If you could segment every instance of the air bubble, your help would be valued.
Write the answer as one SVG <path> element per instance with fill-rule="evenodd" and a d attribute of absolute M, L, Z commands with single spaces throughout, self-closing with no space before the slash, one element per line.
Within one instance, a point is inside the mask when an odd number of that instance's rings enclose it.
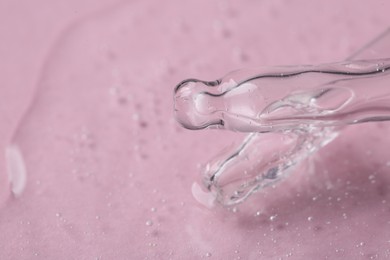
<path fill-rule="evenodd" d="M 272 221 L 276 220 L 276 219 L 278 215 L 276 214 L 271 216 L 270 215 L 269 220 Z"/>
<path fill-rule="evenodd" d="M 363 242 L 361 242 L 357 244 L 356 247 L 361 247 L 365 245 L 365 243 Z"/>

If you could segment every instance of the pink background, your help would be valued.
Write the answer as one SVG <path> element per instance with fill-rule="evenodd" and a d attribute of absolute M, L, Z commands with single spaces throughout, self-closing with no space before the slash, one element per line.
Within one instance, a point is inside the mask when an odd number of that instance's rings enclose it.
<path fill-rule="evenodd" d="M 238 209 L 207 209 L 198 204 L 191 195 L 192 183 L 200 180 L 199 167 L 222 148 L 241 135 L 212 131 L 192 132 L 180 129 L 172 117 L 172 91 L 175 84 L 186 77 L 214 79 L 231 70 L 244 67 L 341 61 L 390 25 L 390 5 L 385 1 L 168 1 L 131 1 L 127 2 L 101 1 L 19 1 L 1 0 L 0 5 L 0 96 L 0 143 L 2 150 L 12 141 L 23 154 L 27 172 L 27 186 L 18 198 L 8 195 L 4 157 L 0 157 L 1 206 L 0 211 L 0 259 L 181 259 L 185 258 L 246 259 L 390 259 L 390 196 L 388 187 L 390 182 L 389 125 L 376 123 L 351 127 L 286 182 L 273 190 L 258 194 Z"/>

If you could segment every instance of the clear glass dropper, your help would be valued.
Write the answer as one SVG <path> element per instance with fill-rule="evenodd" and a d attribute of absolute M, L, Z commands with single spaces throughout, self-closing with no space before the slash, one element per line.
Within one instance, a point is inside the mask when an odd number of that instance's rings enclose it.
<path fill-rule="evenodd" d="M 271 73 L 268 69 L 242 70 L 231 73 L 216 81 L 208 82 L 192 79 L 183 81 L 175 90 L 175 109 L 178 121 L 185 127 L 191 129 L 200 129 L 210 127 L 215 127 L 242 132 L 270 132 L 300 128 L 302 125 L 321 126 L 336 126 L 371 121 L 390 120 L 390 59 L 383 59 L 379 60 L 357 61 L 314 66 L 284 67 L 273 68 Z"/>

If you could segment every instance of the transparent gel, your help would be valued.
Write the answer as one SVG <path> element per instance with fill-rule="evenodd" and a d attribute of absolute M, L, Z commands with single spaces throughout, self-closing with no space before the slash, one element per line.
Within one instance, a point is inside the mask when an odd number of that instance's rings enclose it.
<path fill-rule="evenodd" d="M 193 130 L 215 128 L 250 133 L 239 146 L 207 164 L 203 177 L 203 183 L 220 204 L 228 206 L 242 202 L 253 193 L 281 180 L 294 170 L 295 165 L 336 138 L 340 129 L 347 125 L 375 121 L 390 121 L 390 61 L 389 57 L 390 35 L 389 30 L 345 61 L 331 64 L 249 69 L 235 71 L 215 81 L 204 81 L 196 79 L 187 79 L 177 85 L 174 92 L 174 109 L 177 120 L 183 127 Z"/>

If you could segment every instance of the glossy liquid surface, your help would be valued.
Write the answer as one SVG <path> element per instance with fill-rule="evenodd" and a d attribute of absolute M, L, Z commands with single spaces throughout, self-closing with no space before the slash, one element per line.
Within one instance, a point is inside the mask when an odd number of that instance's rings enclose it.
<path fill-rule="evenodd" d="M 229 210 L 219 208 L 207 209 L 194 200 L 190 190 L 194 180 L 200 179 L 199 171 L 212 155 L 242 136 L 224 131 L 193 132 L 182 129 L 172 116 L 172 85 L 189 76 L 212 80 L 214 76 L 236 68 L 329 62 L 341 59 L 382 30 L 381 25 L 389 24 L 388 4 L 369 2 L 351 6 L 350 2 L 335 2 L 231 1 L 171 1 L 133 1 L 114 6 L 100 6 L 98 13 L 90 10 L 101 2 L 83 0 L 60 2 L 39 0 L 25 1 L 8 1 L 0 7 L 1 19 L 10 18 L 3 24 L 0 44 L 2 71 L 1 82 L 6 78 L 15 79 L 19 84 L 1 84 L 1 115 L 26 93 L 26 86 L 34 83 L 35 96 L 24 118 L 8 114 L 0 121 L 2 134 L 11 117 L 20 122 L 7 149 L 11 172 L 19 177 L 9 192 L 0 209 L 0 259 L 280 259 L 334 259 L 385 258 L 389 256 L 388 245 L 389 169 L 387 165 L 389 141 L 385 136 L 389 131 L 388 125 L 376 123 L 345 129 L 338 139 L 314 154 L 310 165 L 304 165 L 286 181 L 262 193 L 254 194 L 247 202 Z M 49 27 L 66 13 L 69 23 L 67 27 Z M 11 30 L 21 36 L 9 42 Z M 42 62 L 26 63 L 25 55 Z M 58 35 L 54 43 L 49 39 L 46 28 L 51 28 L 51 39 Z M 22 64 L 23 70 L 9 70 L 16 64 Z M 37 73 L 33 78 L 30 73 L 34 68 Z"/>

